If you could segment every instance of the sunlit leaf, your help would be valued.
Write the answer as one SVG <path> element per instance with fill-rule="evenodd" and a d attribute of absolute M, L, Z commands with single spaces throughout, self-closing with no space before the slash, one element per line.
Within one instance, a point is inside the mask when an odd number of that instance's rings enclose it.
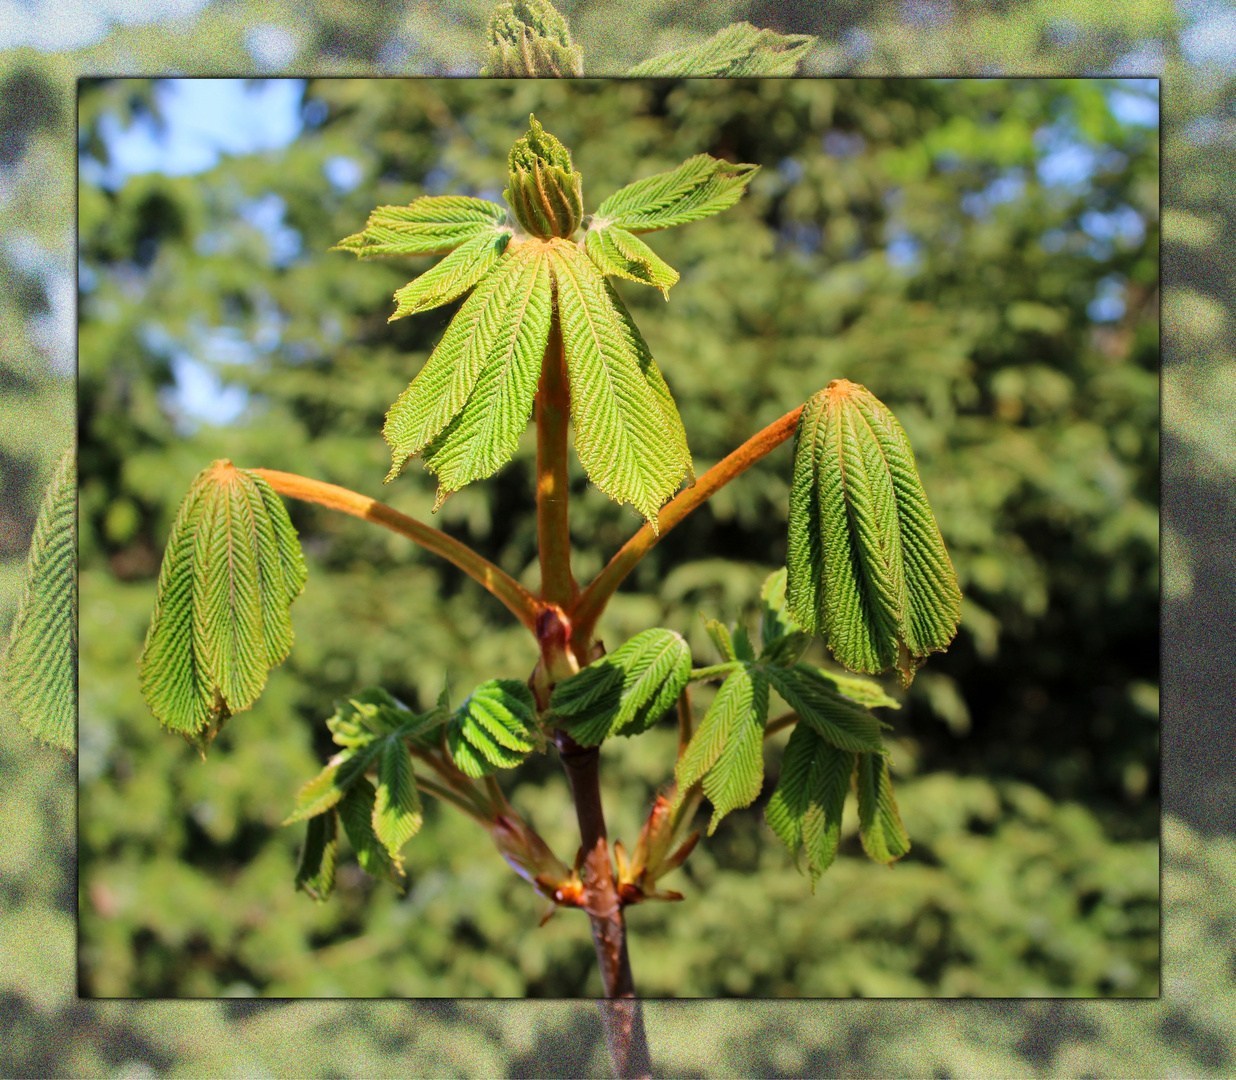
<path fill-rule="evenodd" d="M 6 651 L 0 659 L 0 689 L 8 709 L 35 737 L 63 750 L 75 749 L 77 692 L 77 652 L 76 447 L 70 447 L 61 457 L 40 506 L 27 559 L 26 570 Z"/>
<path fill-rule="evenodd" d="M 412 761 L 407 747 L 399 737 L 388 736 L 383 742 L 379 765 L 372 824 L 376 837 L 385 847 L 388 855 L 396 864 L 400 863 L 399 853 L 404 844 L 420 829 L 423 819 L 422 807 L 415 781 Z"/>
<path fill-rule="evenodd" d="M 824 738 L 838 748 L 856 752 L 861 751 L 883 752 L 880 721 L 865 708 L 842 696 L 820 671 L 800 663 L 789 669 L 772 666 L 763 669 L 772 686 L 798 714 L 801 721 L 812 727 Z"/>
<path fill-rule="evenodd" d="M 141 690 L 148 705 L 164 726 L 183 734 L 204 749 L 226 718 L 251 705 L 261 691 L 269 670 L 286 657 L 293 641 L 289 605 L 303 588 L 306 571 L 296 535 L 280 499 L 263 478 L 221 459 L 202 471 L 194 481 L 174 520 L 160 573 L 154 612 L 140 663 Z"/>
<path fill-rule="evenodd" d="M 593 216 L 590 227 L 601 231 L 615 225 L 632 232 L 648 232 L 695 221 L 717 213 L 735 204 L 760 166 L 750 164 L 733 164 L 701 154 L 690 158 L 676 169 L 642 179 L 624 187 L 604 201 Z"/>
<path fill-rule="evenodd" d="M 495 234 L 485 233 L 467 241 L 432 268 L 395 292 L 396 310 L 387 320 L 391 321 L 446 304 L 467 292 L 488 272 L 503 254 L 511 237 L 510 231 L 500 231 Z"/>
<path fill-rule="evenodd" d="M 627 77 L 784 77 L 796 74 L 803 57 L 815 41 L 813 36 L 800 34 L 784 35 L 740 21 L 724 28 L 700 44 L 655 56 L 631 68 Z"/>
<path fill-rule="evenodd" d="M 526 683 L 515 680 L 489 680 L 480 684 L 452 716 L 447 726 L 447 744 L 453 759 L 462 772 L 475 778 L 490 774 L 498 768 L 513 768 L 544 743 L 536 724 L 534 698 Z"/>
<path fill-rule="evenodd" d="M 910 842 L 901 821 L 893 791 L 887 758 L 882 754 L 859 754 L 855 779 L 862 845 L 869 856 L 877 861 L 888 864 L 905 855 L 910 850 Z"/>
<path fill-rule="evenodd" d="M 906 685 L 929 652 L 946 649 L 959 624 L 961 596 L 957 580 L 921 484 L 907 437 L 890 411 L 863 387 L 845 380 L 834 380 L 803 408 L 795 441 L 795 461 L 790 505 L 787 599 L 790 610 L 805 629 L 820 634 L 839 662 L 851 670 L 876 673 L 897 667 Z"/>
<path fill-rule="evenodd" d="M 602 228 L 589 228 L 584 235 L 585 252 L 602 275 L 613 275 L 657 287 L 668 300 L 668 289 L 680 279 L 678 273 L 655 254 L 645 243 L 632 233 L 615 225 Z"/>
<path fill-rule="evenodd" d="M 505 226 L 506 208 L 496 203 L 470 197 L 452 195 L 423 197 L 406 206 L 383 206 L 373 210 L 363 231 L 345 238 L 333 250 L 353 251 L 360 258 L 388 256 L 444 254 L 477 237 L 495 233 Z"/>

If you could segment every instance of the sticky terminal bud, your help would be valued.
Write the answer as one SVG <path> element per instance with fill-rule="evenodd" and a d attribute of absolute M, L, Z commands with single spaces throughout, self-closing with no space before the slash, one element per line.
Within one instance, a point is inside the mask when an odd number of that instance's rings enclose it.
<path fill-rule="evenodd" d="M 532 115 L 528 134 L 515 143 L 509 155 L 509 186 L 503 194 L 525 232 L 541 239 L 570 237 L 582 222 L 582 176 L 573 169 L 569 152 L 556 138 L 545 131 Z"/>
<path fill-rule="evenodd" d="M 580 48 L 572 43 L 566 20 L 547 0 L 515 0 L 499 4 L 489 22 L 489 58 L 484 75 L 499 78 L 578 77 L 582 75 L 582 56 Z"/>

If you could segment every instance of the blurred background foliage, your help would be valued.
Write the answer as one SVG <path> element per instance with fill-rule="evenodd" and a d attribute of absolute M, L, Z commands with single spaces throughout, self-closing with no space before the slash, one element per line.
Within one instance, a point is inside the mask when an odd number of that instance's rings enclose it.
<path fill-rule="evenodd" d="M 1163 594 L 1167 710 L 1170 734 L 1164 771 L 1163 976 L 1161 1002 L 1028 1003 L 864 1002 L 652 1003 L 646 1006 L 657 1069 L 671 1075 L 765 1074 L 860 1075 L 1228 1075 L 1235 1042 L 1232 963 L 1233 821 L 1231 724 L 1225 722 L 1226 681 L 1218 666 L 1197 663 L 1229 642 L 1234 603 L 1230 535 L 1233 452 L 1230 403 L 1231 319 L 1236 312 L 1224 252 L 1230 245 L 1234 211 L 1225 177 L 1231 176 L 1233 81 L 1222 52 L 1197 39 L 1208 9 L 1203 5 L 1144 5 L 1119 9 L 1119 24 L 1097 5 L 1062 6 L 910 3 L 877 8 L 830 6 L 827 20 L 814 5 L 765 4 L 757 14 L 747 5 L 709 7 L 689 25 L 672 5 L 564 5 L 593 72 L 603 73 L 602 55 L 654 39 L 680 44 L 737 16 L 789 31 L 805 30 L 823 35 L 807 70 L 860 73 L 1064 73 L 1161 74 L 1164 78 L 1164 213 L 1168 248 L 1164 254 L 1164 341 L 1168 351 L 1162 402 L 1167 427 Z M 406 1004 L 400 1003 L 73 1003 L 74 899 L 73 807 L 70 771 L 57 755 L 30 747 L 22 732 L 7 725 L 0 760 L 7 797 L 3 803 L 8 841 L 0 870 L 4 885 L 3 939 L 7 963 L 3 980 L 3 1072 L 22 1075 L 245 1074 L 294 1075 L 310 1071 L 342 1075 L 451 1074 L 603 1074 L 606 1067 L 595 1011 L 583 1003 Z M 182 8 L 171 14 L 148 9 L 146 25 L 88 30 L 41 18 L 37 4 L 19 15 L 0 60 L 4 109 L 0 167 L 0 214 L 4 239 L 0 260 L 5 318 L 3 340 L 4 408 L 20 405 L 22 413 L 6 413 L 5 512 L 11 516 L 18 539 L 5 553 L 1 598 L 9 604 L 43 479 L 69 433 L 72 385 L 64 375 L 72 354 L 72 198 L 74 161 L 67 151 L 72 130 L 74 76 L 82 72 L 182 71 L 187 73 L 288 71 L 293 73 L 464 72 L 476 69 L 481 49 L 472 47 L 485 16 L 485 5 L 398 6 L 398 10 L 356 4 L 314 8 L 309 19 L 275 5 L 246 3 Z M 1103 877 L 1102 865 L 1086 853 L 1128 849 L 1145 831 L 1126 793 L 1137 788 L 1135 769 L 1117 787 L 1107 775 L 1107 806 L 1066 798 L 1047 778 L 1011 775 L 1003 785 L 972 784 L 996 773 L 974 768 L 965 785 L 950 779 L 947 800 L 923 786 L 918 806 L 912 804 L 919 784 L 940 777 L 924 765 L 951 711 L 959 733 L 954 756 L 980 734 L 980 715 L 971 710 L 967 735 L 964 714 L 943 690 L 893 715 L 900 735 L 912 735 L 919 752 L 903 737 L 898 759 L 907 816 L 916 813 L 929 826 L 914 836 L 921 848 L 942 837 L 982 843 L 1003 832 L 1033 833 L 1035 804 L 1050 796 L 1036 841 L 1049 850 L 1051 875 Z M 123 540 L 126 515 L 134 536 L 157 535 L 158 524 L 140 517 L 152 509 L 133 497 L 103 462 L 99 472 L 134 505 L 132 511 L 118 511 L 110 534 L 95 520 L 82 534 L 104 539 L 91 555 L 101 596 L 112 586 L 112 555 L 141 547 Z M 130 848 L 158 849 L 161 830 L 204 828 L 193 816 L 168 824 L 167 787 L 136 794 L 138 827 L 126 837 Z M 171 421 L 175 437 L 147 428 L 135 407 L 119 438 L 163 438 L 170 456 L 153 466 L 190 475 L 199 465 L 196 457 L 175 463 L 180 432 Z M 276 774 L 256 792 L 271 805 L 255 807 L 257 821 L 278 819 L 285 809 L 275 796 L 282 772 L 293 785 L 303 773 L 288 769 L 287 723 L 279 725 L 284 751 L 271 763 Z M 264 698 L 273 708 L 264 722 L 256 711 L 238 720 L 255 727 L 274 720 L 282 693 L 285 717 L 300 709 L 302 688 L 275 680 Z M 879 882 L 881 901 L 893 912 L 890 889 L 906 871 L 947 869 L 955 879 L 965 854 L 934 851 L 939 867 L 903 865 Z M 692 608 L 713 604 L 715 613 L 740 615 L 742 586 L 707 583 L 711 596 L 695 595 Z M 112 594 L 118 637 L 139 632 L 149 606 L 124 600 L 118 585 Z M 890 960 L 917 947 L 886 929 L 878 932 L 877 974 L 897 968 Z M 286 849 L 274 852 L 280 865 L 269 874 L 271 888 L 253 891 L 262 904 L 289 903 L 279 890 L 286 882 Z M 401 41 L 418 29 L 425 52 L 364 52 L 364 25 L 372 42 Z M 551 966 L 557 971 L 571 955 L 577 930 L 561 915 L 541 935 L 568 928 Z M 1098 920 L 1100 946 L 1127 934 L 1128 910 Z M 688 393 L 671 371 L 671 348 L 665 335 L 652 343 L 685 410 Z M 784 872 L 784 855 L 764 837 L 746 839 L 747 857 L 774 858 Z M 999 629 L 995 657 L 1008 649 L 1018 607 L 1009 603 Z M 729 870 L 716 855 L 702 861 L 703 849 L 691 861 L 715 883 Z M 1003 945 L 1023 959 L 1029 955 L 1017 938 L 1026 931 L 1028 919 L 1005 931 Z M 363 272 L 390 273 L 390 266 L 350 267 L 338 278 L 361 288 Z M 528 777 L 528 791 L 553 811 L 552 785 Z M 606 31 L 621 20 L 643 16 L 646 34 Z M 800 877 L 787 872 L 791 904 L 806 914 Z M 174 765 L 169 738 L 147 731 L 145 738 Z M 1130 693 L 1135 708 L 1147 714 L 1155 701 L 1148 688 Z M 300 641 L 302 625 L 313 619 L 308 593 L 295 608 Z M 640 781 L 640 762 L 622 759 L 611 769 Z M 688 418 L 697 465 L 705 460 L 706 432 L 696 436 Z M 1001 942 L 1000 930 L 983 926 L 965 939 Z M 253 731 L 238 742 L 233 755 L 264 741 L 263 732 Z M 122 559 L 118 579 L 138 583 L 150 567 L 127 570 Z M 1134 901 L 1153 892 L 1130 877 L 1123 882 Z M 499 957 L 501 968 L 526 972 L 528 958 Z M 450 887 L 457 872 L 445 840 L 446 861 L 430 869 L 451 870 L 443 884 Z M 117 701 L 99 710 L 135 714 L 141 703 Z M 1022 605 L 1031 627 L 1053 611 L 1054 593 L 1040 615 Z M 483 881 L 465 900 L 488 899 L 495 894 Z M 654 958 L 635 956 L 636 971 L 652 974 Z M 417 561 L 395 552 L 409 581 Z M 1065 947 L 1070 957 L 1087 957 L 1086 941 Z M 361 555 L 374 540 L 357 532 L 352 541 Z M 198 774 L 214 769 L 212 793 L 218 792 L 220 756 Z M 696 904 L 708 897 L 682 874 L 677 883 L 696 892 Z M 672 923 L 686 908 L 649 913 Z M 968 708 L 971 681 L 963 679 L 955 684 Z M 398 595 L 406 607 L 420 591 L 410 585 Z M 311 742 L 302 730 L 302 759 L 312 763 Z M 1017 588 L 992 589 L 997 599 L 1016 598 Z M 1136 566 L 1136 544 L 1116 561 Z M 618 820 L 615 835 L 630 835 L 635 825 Z M 83 699 L 82 771 L 88 754 Z M 635 312 L 651 338 L 650 311 Z M 318 595 L 325 599 L 324 569 L 317 567 Z M 536 801 L 525 804 L 556 843 L 549 826 L 539 820 Z M 492 626 L 492 615 L 481 611 L 473 625 Z M 1153 806 L 1153 787 L 1148 783 L 1140 805 Z M 777 992 L 735 985 L 729 993 Z M 1137 682 L 1154 683 L 1153 667 L 1143 670 Z M 1039 903 L 1034 913 L 1052 919 L 1050 904 Z M 1122 821 L 1135 830 L 1127 839 L 1116 835 Z M 683 280 L 670 303 L 679 304 L 688 282 Z M 664 334 L 671 332 L 672 307 L 665 309 Z M 961 828 L 948 822 L 948 814 L 967 816 Z M 1104 561 L 1101 586 L 1084 582 L 1102 593 L 1108 586 Z M 1053 764 L 1057 756 L 1046 746 L 1041 763 Z M 454 525 L 482 532 L 482 520 Z M 45 410 L 28 419 L 42 392 Z M 374 452 L 372 434 L 357 455 Z M 633 625 L 657 610 L 630 614 Z M 250 372 L 228 372 L 229 381 L 250 377 Z M 95 750 L 95 761 L 106 760 L 112 749 Z M 936 447 L 939 463 L 955 448 Z M 200 912 L 199 898 L 189 895 L 187 906 Z M 1115 892 L 1102 886 L 1099 907 Z M 1044 894 L 1059 900 L 1059 889 L 1049 884 Z M 975 670 L 987 665 L 976 646 Z M 664 757 L 659 747 L 649 746 L 654 762 Z M 231 904 L 234 890 L 215 890 Z M 156 929 L 174 943 L 176 930 Z M 80 34 L 68 41 L 54 38 L 55 33 Z M 373 319 L 375 331 L 384 332 L 383 317 Z M 497 862 L 488 851 L 478 867 Z M 229 450 L 237 444 L 235 430 L 228 432 Z M 977 640 L 972 618 L 964 633 Z M 902 413 L 913 395 L 894 404 Z M 1135 491 L 1133 503 L 1153 501 Z M 737 836 L 727 846 L 740 849 L 743 837 Z M 494 887 L 503 888 L 499 862 Z M 926 473 L 930 448 L 921 448 Z M 1128 629 L 1102 626 L 1105 635 Z M 227 835 L 227 821 L 211 826 Z M 1026 427 L 1044 421 L 1017 418 Z M 200 870 L 188 884 L 200 888 Z M 364 487 L 375 491 L 370 470 Z M 856 860 L 843 859 L 834 874 Z M 489 670 L 496 658 L 478 660 Z M 1123 464 L 1137 466 L 1136 452 Z M 833 915 L 835 904 L 817 909 Z M 856 992 L 881 993 L 869 985 Z M 961 653 L 965 638 L 947 659 Z M 1118 670 L 1109 685 L 1121 685 Z M 493 987 L 495 972 L 483 972 Z M 255 267 L 269 259 L 259 252 Z M 905 779 L 907 762 L 916 774 Z M 830 961 L 820 971 L 836 972 Z"/>

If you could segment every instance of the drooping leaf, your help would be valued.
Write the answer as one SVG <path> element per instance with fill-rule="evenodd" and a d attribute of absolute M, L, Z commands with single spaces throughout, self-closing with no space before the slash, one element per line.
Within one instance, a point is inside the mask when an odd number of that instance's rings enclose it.
<path fill-rule="evenodd" d="M 833 862 L 839 842 L 843 807 L 855 765 L 855 754 L 836 747 L 822 737 L 809 725 L 800 723 L 793 729 L 783 755 L 780 778 L 765 810 L 767 823 L 789 849 L 797 866 L 799 852 L 805 849 L 813 892 L 819 877 Z"/>
<path fill-rule="evenodd" d="M 373 816 L 376 799 L 375 787 L 367 778 L 362 777 L 350 787 L 338 804 L 337 812 L 349 841 L 357 855 L 360 868 L 372 876 L 384 876 L 394 880 L 403 873 L 402 868 L 391 860 L 384 845 L 378 840 L 373 827 Z"/>
<path fill-rule="evenodd" d="M 584 238 L 586 253 L 601 274 L 612 275 L 654 286 L 668 299 L 668 289 L 678 281 L 679 274 L 655 254 L 645 243 L 632 233 L 615 225 L 602 228 L 588 228 Z"/>
<path fill-rule="evenodd" d="M 421 452 L 465 406 L 502 328 L 502 319 L 510 287 L 507 277 L 516 271 L 517 262 L 507 253 L 478 284 L 452 320 L 442 338 L 421 370 L 388 410 L 382 432 L 392 451 L 392 466 L 384 482 L 389 482 L 397 476 L 409 458 Z M 507 290 L 499 291 L 505 282 Z"/>
<path fill-rule="evenodd" d="M 513 456 L 532 410 L 551 322 L 552 298 L 545 246 L 529 242 L 511 255 L 511 265 L 486 308 L 481 322 L 493 318 L 495 324 L 482 329 L 489 342 L 479 373 L 463 408 L 424 451 L 425 466 L 438 475 L 439 485 L 435 509 L 452 493 L 472 481 L 492 475 Z"/>
<path fill-rule="evenodd" d="M 768 683 L 756 665 L 745 665 L 729 675 L 721 685 L 675 769 L 677 788 L 675 807 L 682 801 L 691 785 L 702 779 L 704 793 L 715 809 L 707 832 L 711 836 L 722 818 L 732 810 L 750 805 L 758 795 L 763 783 L 763 738 L 768 706 Z"/>
<path fill-rule="evenodd" d="M 604 200 L 593 217 L 590 227 L 601 231 L 616 226 L 631 232 L 647 232 L 696 221 L 726 209 L 738 201 L 748 183 L 759 169 L 758 165 L 729 163 L 701 154 L 692 157 L 674 170 L 649 177 L 628 185 Z"/>
<path fill-rule="evenodd" d="M 395 292 L 396 310 L 387 320 L 391 321 L 446 304 L 467 292 L 488 272 L 503 254 L 511 237 L 510 230 L 503 230 L 493 234 L 485 233 L 467 241 L 432 268 Z"/>
<path fill-rule="evenodd" d="M 492 78 L 557 78 L 578 77 L 583 75 L 581 49 L 573 44 L 566 21 L 547 0 L 506 0 L 497 6 L 488 24 L 489 44 L 488 64 L 481 74 Z"/>
<path fill-rule="evenodd" d="M 804 407 L 796 436 L 794 475 L 791 489 L 787 595 L 788 606 L 803 627 L 822 636 L 838 661 L 850 670 L 879 673 L 897 666 L 906 685 L 929 652 L 946 649 L 959 624 L 961 595 L 954 572 L 919 479 L 907 437 L 892 414 L 862 386 L 836 379 Z"/>
<path fill-rule="evenodd" d="M 873 680 L 865 677 L 829 670 L 811 668 L 842 696 L 866 708 L 884 707 L 899 710 L 901 706 L 897 700 L 889 696 L 879 684 Z"/>
<path fill-rule="evenodd" d="M 887 757 L 882 754 L 859 754 L 855 776 L 861 840 L 864 849 L 870 857 L 886 865 L 905 855 L 910 850 L 910 842 L 901 821 L 893 792 Z"/>
<path fill-rule="evenodd" d="M 391 256 L 444 254 L 477 237 L 497 232 L 505 226 L 506 210 L 500 204 L 465 196 L 426 196 L 414 200 L 410 205 L 378 207 L 371 212 L 365 229 L 342 240 L 332 250 L 352 251 L 360 258 Z"/>
<path fill-rule="evenodd" d="M 161 723 L 193 740 L 203 750 L 226 718 L 251 705 L 262 689 L 269 670 L 285 658 L 293 644 L 289 605 L 304 587 L 306 573 L 296 534 L 280 499 L 261 477 L 221 459 L 202 471 L 194 481 L 174 520 L 160 573 L 152 621 L 140 661 L 142 696 Z"/>
<path fill-rule="evenodd" d="M 398 866 L 401 862 L 399 852 L 405 843 L 420 829 L 423 819 L 422 807 L 415 781 L 412 761 L 407 746 L 400 738 L 392 736 L 385 738 L 380 758 L 372 825 L 376 837 L 385 847 L 388 855 Z"/>
<path fill-rule="evenodd" d="M 691 667 L 690 648 L 680 634 L 658 627 L 639 633 L 613 652 L 595 661 L 570 678 L 556 685 L 551 697 L 551 709 L 580 745 L 593 746 L 612 735 L 633 735 L 641 733 L 657 722 L 675 703 L 689 680 Z"/>
<path fill-rule="evenodd" d="M 447 745 L 458 768 L 469 776 L 477 778 L 490 774 L 498 768 L 513 768 L 542 744 L 543 739 L 536 725 L 534 698 L 526 683 L 515 680 L 489 680 L 480 684 L 462 704 L 447 724 Z"/>
<path fill-rule="evenodd" d="M 326 812 L 310 819 L 307 828 L 306 838 L 295 879 L 296 888 L 307 893 L 314 901 L 325 902 L 333 892 L 337 858 L 337 813 L 333 808 Z"/>
<path fill-rule="evenodd" d="M 647 346 L 620 300 L 578 247 L 554 240 L 550 249 L 550 263 L 557 289 L 562 335 L 569 376 L 576 449 L 590 480 L 613 500 L 632 503 L 657 529 L 656 512 L 692 470 L 682 423 Z"/>
<path fill-rule="evenodd" d="M 880 721 L 866 709 L 843 696 L 818 670 L 800 663 L 789 669 L 769 665 L 763 671 L 774 688 L 798 714 L 801 722 L 806 723 L 825 739 L 840 749 L 856 752 L 864 751 L 883 752 Z"/>
<path fill-rule="evenodd" d="M 39 509 L 27 559 L 26 569 L 6 651 L 0 659 L 0 689 L 8 708 L 35 737 L 62 750 L 73 751 L 76 742 L 77 662 L 76 512 L 77 508 L 76 447 L 71 446 L 60 458 Z"/>
<path fill-rule="evenodd" d="M 815 41 L 815 37 L 800 34 L 784 35 L 740 21 L 724 28 L 700 44 L 655 56 L 631 68 L 627 77 L 784 77 L 796 74 L 803 57 Z"/>

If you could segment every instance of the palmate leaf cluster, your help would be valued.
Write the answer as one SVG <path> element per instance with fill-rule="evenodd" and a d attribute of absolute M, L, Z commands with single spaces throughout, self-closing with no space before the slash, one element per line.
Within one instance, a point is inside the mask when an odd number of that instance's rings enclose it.
<path fill-rule="evenodd" d="M 734 205 L 758 168 L 696 155 L 675 170 L 629 184 L 604 201 L 589 222 L 581 243 L 570 242 L 580 220 L 580 174 L 572 168 L 569 152 L 531 117 L 529 133 L 511 149 L 508 198 L 514 221 L 497 204 L 462 196 L 426 196 L 405 207 L 387 206 L 373 210 L 364 230 L 337 245 L 362 257 L 448 253 L 441 263 L 395 293 L 397 318 L 444 304 L 472 290 L 423 368 L 390 408 L 383 431 L 393 455 L 388 482 L 418 453 L 440 482 L 435 507 L 467 483 L 493 474 L 513 456 L 531 413 L 546 344 L 555 327 L 561 338 L 568 371 L 576 450 L 590 480 L 614 500 L 631 503 L 656 528 L 657 509 L 693 471 L 682 423 L 670 392 L 627 308 L 604 277 L 613 275 L 651 285 L 665 293 L 678 280 L 675 272 L 635 235 L 700 220 Z"/>
<path fill-rule="evenodd" d="M 676 808 L 697 784 L 713 805 L 710 836 L 727 813 L 754 803 L 764 785 L 763 749 L 771 688 L 776 690 L 797 714 L 797 723 L 785 751 L 780 779 L 765 812 L 769 825 L 795 856 L 805 851 L 813 885 L 835 858 L 846 794 L 855 788 L 863 847 L 874 860 L 890 864 L 910 849 L 892 791 L 880 721 L 869 709 L 900 706 L 875 683 L 857 676 L 835 674 L 799 661 L 810 637 L 785 608 L 786 571 L 769 576 L 761 592 L 761 648 L 758 655 L 744 626 L 729 629 L 717 620 L 706 620 L 707 631 L 723 660 L 719 666 L 691 672 L 689 647 L 681 636 L 664 628 L 645 631 L 556 686 L 551 699 L 552 718 L 583 745 L 595 745 L 611 735 L 633 735 L 645 731 L 671 710 L 692 679 L 723 676 L 723 682 L 675 766 Z"/>

